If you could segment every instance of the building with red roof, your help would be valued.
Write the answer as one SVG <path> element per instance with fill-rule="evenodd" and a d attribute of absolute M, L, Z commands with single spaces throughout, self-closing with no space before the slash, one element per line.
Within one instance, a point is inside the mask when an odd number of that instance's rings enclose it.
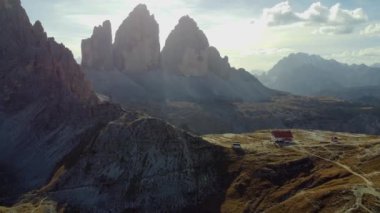
<path fill-rule="evenodd" d="M 280 143 L 292 143 L 294 138 L 292 132 L 288 130 L 275 130 L 273 131 L 272 132 L 272 136 L 275 142 Z"/>

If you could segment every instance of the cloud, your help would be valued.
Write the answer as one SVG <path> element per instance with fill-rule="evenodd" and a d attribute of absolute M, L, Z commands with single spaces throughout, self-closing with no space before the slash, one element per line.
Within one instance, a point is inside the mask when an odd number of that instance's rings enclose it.
<path fill-rule="evenodd" d="M 244 56 L 250 56 L 255 55 L 253 56 L 262 55 L 278 55 L 282 56 L 287 55 L 291 53 L 296 52 L 294 49 L 288 48 L 258 48 L 260 49 L 255 49 L 245 52 L 243 52 L 239 55 Z"/>
<path fill-rule="evenodd" d="M 316 31 L 313 32 L 316 34 L 321 34 L 334 35 L 345 34 L 349 34 L 353 32 L 354 30 L 354 28 L 350 26 L 322 26 Z"/>
<path fill-rule="evenodd" d="M 363 35 L 372 36 L 380 36 L 380 23 L 376 23 L 374 24 L 369 24 L 366 28 L 361 31 L 362 36 Z"/>
<path fill-rule="evenodd" d="M 309 8 L 302 12 L 295 12 L 294 10 L 288 1 L 284 1 L 271 8 L 267 8 L 263 9 L 261 20 L 268 26 L 272 27 L 299 24 L 317 27 L 318 29 L 316 32 L 323 34 L 347 34 L 352 33 L 357 25 L 364 23 L 368 20 L 368 16 L 361 7 L 353 10 L 342 9 L 339 3 L 336 4 L 331 7 L 324 6 L 321 2 L 317 2 L 310 5 Z"/>
<path fill-rule="evenodd" d="M 262 17 L 265 22 L 268 26 L 273 26 L 286 25 L 296 23 L 301 21 L 301 19 L 297 14 L 293 12 L 289 2 L 285 1 L 287 2 L 282 2 L 278 4 L 271 8 L 267 8 L 263 9 L 263 13 Z"/>
<path fill-rule="evenodd" d="M 332 58 L 343 62 L 351 64 L 353 63 L 360 64 L 365 62 L 368 66 L 375 63 L 379 63 L 380 52 L 380 48 L 379 46 L 377 47 L 373 47 L 356 50 L 350 51 L 344 51 L 339 53 L 335 53 L 328 56 L 326 57 L 331 58 Z"/>

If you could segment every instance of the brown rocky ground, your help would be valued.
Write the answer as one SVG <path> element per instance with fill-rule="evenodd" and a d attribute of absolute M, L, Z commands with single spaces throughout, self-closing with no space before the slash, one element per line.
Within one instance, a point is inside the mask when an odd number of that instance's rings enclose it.
<path fill-rule="evenodd" d="M 380 137 L 376 136 L 329 132 L 315 131 L 294 130 L 295 142 L 292 146 L 278 147 L 271 142 L 270 131 L 262 131 L 246 134 L 205 135 L 204 139 L 216 144 L 226 147 L 231 147 L 232 143 L 240 142 L 245 153 L 239 155 L 231 151 L 230 155 L 232 162 L 228 169 L 231 174 L 236 174 L 236 177 L 228 188 L 224 201 L 221 207 L 221 212 L 380 212 Z M 334 136 L 338 137 L 340 143 L 332 144 L 329 139 Z"/>

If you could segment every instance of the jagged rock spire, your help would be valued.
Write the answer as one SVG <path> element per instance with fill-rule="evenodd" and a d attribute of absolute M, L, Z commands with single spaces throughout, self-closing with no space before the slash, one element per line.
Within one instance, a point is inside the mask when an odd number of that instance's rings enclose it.
<path fill-rule="evenodd" d="M 179 21 L 174 30 L 169 34 L 162 52 L 162 66 L 163 70 L 168 72 L 175 73 L 179 73 L 190 76 L 195 75 L 202 75 L 206 73 L 208 68 L 207 61 L 207 49 L 209 45 L 207 38 L 203 32 L 199 28 L 194 20 L 188 16 L 183 16 Z"/>
<path fill-rule="evenodd" d="M 124 21 L 116 32 L 114 46 L 114 63 L 117 69 L 127 72 L 141 72 L 159 69 L 160 63 L 160 54 L 159 31 L 159 26 L 154 17 L 147 9 L 146 5 L 140 4 L 134 9 Z"/>
<path fill-rule="evenodd" d="M 109 70 L 113 68 L 112 45 L 112 33 L 111 24 L 108 20 L 103 22 L 103 24 L 94 28 L 91 38 L 86 39 L 82 40 L 82 67 L 84 68 L 104 70 Z"/>

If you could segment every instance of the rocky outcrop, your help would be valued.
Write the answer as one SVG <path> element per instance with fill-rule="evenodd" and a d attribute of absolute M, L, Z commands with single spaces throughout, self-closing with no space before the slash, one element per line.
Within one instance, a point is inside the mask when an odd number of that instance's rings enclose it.
<path fill-rule="evenodd" d="M 221 150 L 197 137 L 184 132 L 162 121 L 132 112 L 126 112 L 116 105 L 99 101 L 94 94 L 69 50 L 47 37 L 40 22 L 31 25 L 19 1 L 0 0 L 0 169 L 0 204 L 12 204 L 25 192 L 41 188 L 33 196 L 42 191 L 47 192 L 46 196 L 55 197 L 59 205 L 63 204 L 79 209 L 83 212 L 96 212 L 122 212 L 136 209 L 145 212 L 158 210 L 179 212 L 186 209 L 196 209 L 209 198 L 215 195 L 219 188 L 220 169 L 219 162 L 223 157 Z"/>
<path fill-rule="evenodd" d="M 18 110 L 30 103 L 42 99 L 55 98 L 56 94 L 60 94 L 64 98 L 69 98 L 75 101 L 84 103 L 95 102 L 96 98 L 91 89 L 89 83 L 84 80 L 84 76 L 74 59 L 72 53 L 62 45 L 55 42 L 53 38 L 48 39 L 39 20 L 32 27 L 24 10 L 20 5 L 20 1 L 7 1 L 3 0 L 2 3 L 6 7 L 1 7 L 0 21 L 2 28 L 0 35 L 0 74 L 2 77 L 0 79 L 0 104 L 5 107 L 5 110 Z"/>
<path fill-rule="evenodd" d="M 94 142 L 85 148 L 80 159 L 70 168 L 70 164 L 65 162 L 64 167 L 70 169 L 61 176 L 59 181 L 47 189 L 54 192 L 52 197 L 62 203 L 68 203 L 81 212 L 87 212 L 97 205 L 97 211 L 126 212 L 181 212 L 185 209 L 189 210 L 194 209 L 202 204 L 211 196 L 215 196 L 221 189 L 223 181 L 221 168 L 223 161 L 222 150 L 201 139 L 178 130 L 172 126 L 164 123 L 159 120 L 137 114 L 128 114 L 117 120 L 110 123 L 103 129 Z"/>
<path fill-rule="evenodd" d="M 188 16 L 183 16 L 179 21 L 179 22 L 175 28 L 169 35 L 167 39 L 164 47 L 162 51 L 162 68 L 165 72 L 174 73 L 179 73 L 188 76 L 199 76 L 203 75 L 208 72 L 207 53 L 207 49 L 209 45 L 206 35 L 199 28 L 194 20 Z"/>
<path fill-rule="evenodd" d="M 160 54 L 159 31 L 159 27 L 154 17 L 150 13 L 145 5 L 140 4 L 134 9 L 124 21 L 116 32 L 114 46 L 114 63 L 116 68 L 125 72 L 144 72 L 159 69 L 160 63 Z"/>
<path fill-rule="evenodd" d="M 112 36 L 111 25 L 110 21 L 104 21 L 103 24 L 94 28 L 91 38 L 86 39 L 82 40 L 82 67 L 88 69 L 109 70 L 113 68 L 112 45 Z"/>
<path fill-rule="evenodd" d="M 224 77 L 227 77 L 228 75 L 232 70 L 228 60 L 228 58 L 226 55 L 223 59 L 220 55 L 219 51 L 214 47 L 210 47 L 207 49 L 208 67 L 209 72 L 212 72 L 216 74 L 220 75 Z"/>
<path fill-rule="evenodd" d="M 166 72 L 180 74 L 187 76 L 203 76 L 212 73 L 226 78 L 232 70 L 227 57 L 223 58 L 220 55 L 219 51 L 214 47 L 210 46 L 206 36 L 193 19 L 188 16 L 185 16 L 180 19 L 178 24 L 168 37 L 165 46 L 162 51 L 162 69 Z"/>
<path fill-rule="evenodd" d="M 58 162 L 77 145 L 82 141 L 81 137 L 97 128 L 97 125 L 118 117 L 122 113 L 118 107 L 99 103 L 88 82 L 84 80 L 84 76 L 74 59 L 72 53 L 61 44 L 57 44 L 53 38 L 48 38 L 39 20 L 32 27 L 26 14 L 19 1 L 0 0 L 0 140 L 0 165 L 6 172 L 0 174 L 0 181 L 9 180 L 6 184 L 0 183 L 0 196 L 10 197 L 45 183 Z"/>

